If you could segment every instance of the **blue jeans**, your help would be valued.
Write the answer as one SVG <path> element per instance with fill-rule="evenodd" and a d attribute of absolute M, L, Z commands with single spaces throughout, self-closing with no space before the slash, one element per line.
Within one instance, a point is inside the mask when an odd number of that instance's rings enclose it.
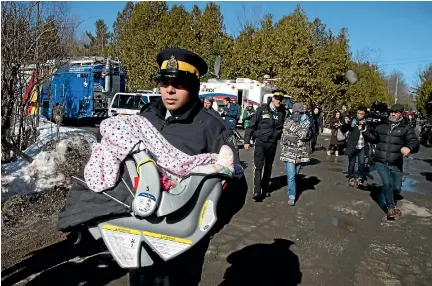
<path fill-rule="evenodd" d="M 296 175 L 299 173 L 301 165 L 288 162 L 285 162 L 285 168 L 287 176 L 288 188 L 288 195 L 290 200 L 295 200 L 296 196 Z"/>
<path fill-rule="evenodd" d="M 394 191 L 399 191 L 401 186 L 402 180 L 402 174 L 401 169 L 397 166 L 384 164 L 376 161 L 376 168 L 381 178 L 383 185 L 381 193 L 381 199 L 384 199 L 386 206 L 388 210 L 395 207 L 394 195 Z"/>
<path fill-rule="evenodd" d="M 351 157 L 349 157 L 348 172 L 348 177 L 351 178 L 359 178 L 364 179 L 365 175 L 364 173 L 365 165 L 365 152 L 364 148 L 360 149 L 356 149 Z M 357 160 L 358 170 L 357 174 L 356 172 L 355 174 L 355 169 L 356 159 Z"/>

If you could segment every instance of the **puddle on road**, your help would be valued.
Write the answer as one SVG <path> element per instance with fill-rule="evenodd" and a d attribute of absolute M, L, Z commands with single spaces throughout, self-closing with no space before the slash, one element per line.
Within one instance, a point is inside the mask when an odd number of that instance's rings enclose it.
<path fill-rule="evenodd" d="M 402 190 L 408 192 L 416 192 L 416 191 L 413 185 L 417 183 L 417 181 L 409 177 L 406 177 L 404 182 L 402 184 Z"/>
<path fill-rule="evenodd" d="M 340 218 L 334 216 L 332 217 L 331 218 L 331 224 L 335 227 L 339 228 L 340 229 L 346 230 L 350 232 L 356 232 L 357 230 L 357 226 L 352 222 L 348 220 Z"/>

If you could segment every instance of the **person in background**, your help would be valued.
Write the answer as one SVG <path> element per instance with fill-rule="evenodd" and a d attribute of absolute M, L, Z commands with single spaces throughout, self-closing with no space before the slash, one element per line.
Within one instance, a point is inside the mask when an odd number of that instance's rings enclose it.
<path fill-rule="evenodd" d="M 204 100 L 204 109 L 210 112 L 215 115 L 219 118 L 222 119 L 222 118 L 218 112 L 213 108 L 214 99 L 211 97 L 206 97 Z"/>
<path fill-rule="evenodd" d="M 348 176 L 349 186 L 355 186 L 356 182 L 359 188 L 364 187 L 365 171 L 365 160 L 366 154 L 365 149 L 366 143 L 363 134 L 366 130 L 366 107 L 359 107 L 357 110 L 357 117 L 350 120 L 347 118 L 344 119 L 345 123 L 341 128 L 342 133 L 350 132 L 348 134 L 346 151 L 345 152 L 349 159 L 348 170 Z M 356 175 L 355 171 L 355 166 L 357 160 L 358 170 Z"/>
<path fill-rule="evenodd" d="M 248 128 L 250 123 L 250 121 L 253 116 L 255 112 L 252 102 L 248 102 L 248 105 L 244 111 L 243 114 L 244 129 Z"/>
<path fill-rule="evenodd" d="M 203 104 L 205 109 L 206 108 L 208 110 L 213 107 L 212 106 L 212 105 L 214 101 L 212 97 L 207 97 L 203 99 Z"/>
<path fill-rule="evenodd" d="M 229 126 L 231 130 L 235 131 L 236 130 L 238 111 L 239 113 L 238 106 L 235 104 L 231 103 L 229 96 L 224 99 L 224 103 L 225 107 L 224 110 L 222 114 L 222 117 L 225 117 L 225 121 L 228 126 Z"/>
<path fill-rule="evenodd" d="M 277 147 L 277 143 L 281 136 L 286 113 L 285 106 L 281 104 L 285 94 L 279 90 L 275 90 L 273 93 L 272 102 L 269 104 L 264 104 L 258 108 L 251 120 L 249 126 L 245 131 L 244 142 L 244 146 L 245 150 L 249 150 L 250 143 L 252 136 L 255 138 L 254 163 L 254 188 L 253 186 L 254 193 L 253 198 L 258 201 L 265 197 L 270 195 L 269 190 L 268 192 L 271 177 L 272 167 Z"/>
<path fill-rule="evenodd" d="M 416 120 L 414 114 L 411 112 L 409 112 L 407 116 L 408 123 L 410 124 L 412 128 L 415 128 L 416 126 Z"/>
<path fill-rule="evenodd" d="M 316 142 L 317 144 L 318 135 L 323 132 L 323 117 L 321 116 L 320 109 L 317 107 L 315 107 L 313 111 L 312 118 L 313 118 L 314 126 L 313 134 L 311 140 L 311 152 L 313 153 L 315 150 Z"/>
<path fill-rule="evenodd" d="M 252 102 L 248 102 L 248 105 L 244 111 L 242 117 L 244 125 L 243 125 L 245 130 L 246 129 L 249 127 L 251 118 L 252 118 L 255 112 Z M 251 138 L 251 145 L 253 145 L 253 141 Z M 253 132 L 251 135 L 252 139 L 253 137 Z"/>
<path fill-rule="evenodd" d="M 304 111 L 304 106 L 298 102 L 293 105 L 291 116 L 286 119 L 283 126 L 282 138 L 281 143 L 282 149 L 280 159 L 285 165 L 288 183 L 288 196 L 289 198 L 288 203 L 291 207 L 295 205 L 296 193 L 296 177 L 298 174 L 302 163 L 309 162 L 309 153 L 306 146 L 307 142 L 304 141 L 309 131 L 310 122 L 307 118 L 303 117 Z"/>
<path fill-rule="evenodd" d="M 413 128 L 403 120 L 402 114 L 405 108 L 399 104 L 395 104 L 391 106 L 388 119 L 382 122 L 374 128 L 367 128 L 363 135 L 369 141 L 376 144 L 375 164 L 383 185 L 381 194 L 385 202 L 387 217 L 390 220 L 395 219 L 396 216 L 401 216 L 402 214 L 400 210 L 396 208 L 395 197 L 400 191 L 402 176 L 403 158 L 411 154 L 418 152 L 420 144 Z"/>
<path fill-rule="evenodd" d="M 303 121 L 307 119 L 308 121 L 309 119 L 309 131 L 307 135 L 303 140 L 305 141 L 308 152 L 310 154 L 312 153 L 311 142 L 312 137 L 314 136 L 315 130 L 314 121 L 312 115 L 308 109 L 308 107 L 305 103 L 304 106 L 304 112 L 301 119 Z"/>
<path fill-rule="evenodd" d="M 331 137 L 329 146 L 326 154 L 330 156 L 333 152 L 336 156 L 339 156 L 339 152 L 342 150 L 344 143 L 344 139 L 338 138 L 338 132 L 339 132 L 342 125 L 341 113 L 337 110 L 334 115 L 330 123 L 331 131 Z"/>
<path fill-rule="evenodd" d="M 341 107 L 340 114 L 340 118 L 344 120 L 345 117 L 348 116 L 348 112 L 347 107 L 344 103 Z"/>

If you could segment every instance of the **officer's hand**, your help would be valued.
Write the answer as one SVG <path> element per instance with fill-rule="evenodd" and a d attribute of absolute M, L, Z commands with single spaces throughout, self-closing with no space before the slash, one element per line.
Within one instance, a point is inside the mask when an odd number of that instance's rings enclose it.
<path fill-rule="evenodd" d="M 249 148 L 250 144 L 244 144 L 244 148 L 245 150 L 249 150 Z"/>
<path fill-rule="evenodd" d="M 401 152 L 405 157 L 409 155 L 410 151 L 410 149 L 406 147 L 402 147 L 401 150 Z"/>

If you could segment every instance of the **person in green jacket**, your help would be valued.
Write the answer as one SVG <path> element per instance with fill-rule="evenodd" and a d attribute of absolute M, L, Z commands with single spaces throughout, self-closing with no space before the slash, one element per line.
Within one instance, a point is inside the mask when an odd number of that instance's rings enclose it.
<path fill-rule="evenodd" d="M 249 127 L 250 121 L 253 116 L 255 112 L 254 107 L 253 109 L 253 104 L 250 102 L 249 101 L 247 108 L 244 110 L 243 115 L 244 129 L 245 129 Z"/>

